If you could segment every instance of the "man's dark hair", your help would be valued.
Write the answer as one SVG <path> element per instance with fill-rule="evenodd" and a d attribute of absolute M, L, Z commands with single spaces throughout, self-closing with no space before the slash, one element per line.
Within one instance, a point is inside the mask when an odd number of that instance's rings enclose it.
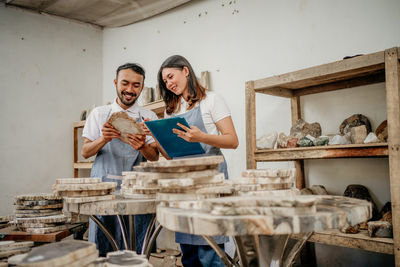
<path fill-rule="evenodd" d="M 142 66 L 136 63 L 127 63 L 123 65 L 122 65 L 117 68 L 116 74 L 116 78 L 118 78 L 118 73 L 122 70 L 126 69 L 130 69 L 138 74 L 143 76 L 143 81 L 145 78 L 145 71 Z"/>

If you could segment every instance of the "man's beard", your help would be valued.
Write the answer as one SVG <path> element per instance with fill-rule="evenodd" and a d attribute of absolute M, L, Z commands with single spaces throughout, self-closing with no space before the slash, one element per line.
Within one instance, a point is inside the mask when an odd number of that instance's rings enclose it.
<path fill-rule="evenodd" d="M 129 93 L 123 92 L 121 92 L 121 93 L 117 91 L 118 98 L 120 99 L 121 103 L 125 105 L 126 106 L 130 107 L 130 106 L 134 105 L 137 99 L 137 95 L 135 93 L 131 93 L 134 98 L 130 101 L 126 101 L 123 96 L 124 95 Z"/>

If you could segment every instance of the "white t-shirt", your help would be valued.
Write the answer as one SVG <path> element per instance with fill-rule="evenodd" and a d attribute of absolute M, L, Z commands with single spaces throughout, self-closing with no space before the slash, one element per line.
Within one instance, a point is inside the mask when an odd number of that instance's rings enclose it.
<path fill-rule="evenodd" d="M 115 101 L 110 105 L 108 105 L 97 107 L 90 113 L 87 119 L 82 133 L 82 137 L 86 138 L 93 141 L 99 138 L 102 134 L 102 130 L 103 126 L 111 115 L 112 114 L 117 112 L 124 111 L 131 117 L 135 119 L 143 117 L 144 118 L 148 118 L 151 120 L 157 120 L 158 118 L 154 112 L 147 109 L 141 107 L 136 103 L 129 108 L 125 110 Z M 152 136 L 148 135 L 146 137 L 146 144 L 155 142 Z"/>
<path fill-rule="evenodd" d="M 217 135 L 219 134 L 216 124 L 218 121 L 231 115 L 230 111 L 223 98 L 219 95 L 214 92 L 207 91 L 206 98 L 199 103 L 198 101 L 195 105 L 197 107 L 200 103 L 200 107 L 204 124 L 208 134 L 212 134 Z M 181 101 L 181 108 L 179 112 L 174 113 L 175 115 L 179 115 L 187 111 L 187 103 L 182 96 Z M 164 112 L 164 117 L 167 118 L 172 117 Z"/>

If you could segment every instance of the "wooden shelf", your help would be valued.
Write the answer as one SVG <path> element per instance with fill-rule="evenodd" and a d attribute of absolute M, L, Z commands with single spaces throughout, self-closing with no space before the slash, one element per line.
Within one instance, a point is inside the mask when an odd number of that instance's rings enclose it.
<path fill-rule="evenodd" d="M 12 230 L 12 227 L 5 228 L 0 230 L 0 235 L 4 236 L 0 239 L 4 241 L 6 240 L 23 241 L 46 242 L 55 242 L 60 241 L 64 238 L 70 235 L 83 229 L 85 224 L 80 223 L 78 224 L 74 224 L 68 225 L 68 229 L 52 233 L 42 234 L 30 234 L 26 232 L 20 231 L 16 231 Z"/>
<path fill-rule="evenodd" d="M 367 230 L 361 230 L 360 233 L 354 234 L 348 234 L 342 233 L 338 230 L 329 230 L 315 233 L 310 237 L 309 241 L 319 243 L 344 247 L 355 248 L 380 253 L 390 254 L 394 254 L 394 243 L 392 238 L 387 238 L 369 237 Z"/>
<path fill-rule="evenodd" d="M 382 253 L 394 254 L 396 266 L 400 266 L 400 234 L 399 230 L 400 212 L 400 161 L 400 78 L 400 47 L 395 47 L 379 52 L 355 57 L 266 78 L 246 82 L 246 165 L 248 169 L 257 169 L 257 162 L 266 161 L 294 161 L 294 165 L 297 171 L 296 180 L 296 187 L 300 189 L 305 186 L 304 171 L 304 160 L 311 159 L 382 157 L 388 157 L 389 164 L 390 186 L 393 221 L 393 239 L 371 238 L 365 233 L 357 234 L 344 234 L 337 231 L 328 231 L 313 234 L 309 241 L 333 245 L 357 248 Z M 300 96 L 348 88 L 381 82 L 385 82 L 386 98 L 386 110 L 388 127 L 388 143 L 370 144 L 360 144 L 329 146 L 275 149 L 266 149 L 262 150 L 256 148 L 256 94 L 261 93 L 290 98 L 291 120 L 293 125 L 301 117 Z"/>
<path fill-rule="evenodd" d="M 385 51 L 374 53 L 334 62 L 279 75 L 253 81 L 255 92 L 285 97 L 293 97 L 342 89 L 381 82 L 385 82 Z"/>
<path fill-rule="evenodd" d="M 159 100 L 152 102 L 142 106 L 145 108 L 151 110 L 156 113 L 159 118 L 165 117 L 164 116 L 165 104 L 163 100 Z"/>
<path fill-rule="evenodd" d="M 301 147 L 291 148 L 255 150 L 254 160 L 258 162 L 265 161 L 286 161 L 306 159 L 318 159 L 341 158 L 370 157 L 388 157 L 388 143 L 377 143 L 375 144 L 361 144 L 339 145 L 326 146 L 308 147 Z"/>
<path fill-rule="evenodd" d="M 77 162 L 73 164 L 74 169 L 91 169 L 93 164 L 93 162 Z"/>
<path fill-rule="evenodd" d="M 83 128 L 86 122 L 84 119 L 83 121 L 75 122 L 73 124 L 73 128 Z"/>

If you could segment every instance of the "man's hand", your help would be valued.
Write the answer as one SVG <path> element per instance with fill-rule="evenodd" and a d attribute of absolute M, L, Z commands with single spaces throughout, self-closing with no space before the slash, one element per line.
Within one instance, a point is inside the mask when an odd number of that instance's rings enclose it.
<path fill-rule="evenodd" d="M 103 126 L 102 130 L 102 134 L 105 142 L 107 143 L 111 141 L 114 138 L 120 138 L 120 132 L 113 127 L 110 123 L 105 123 Z"/>
<path fill-rule="evenodd" d="M 186 126 L 179 123 L 176 124 L 184 130 L 184 131 L 177 129 L 174 128 L 173 131 L 176 134 L 181 138 L 189 142 L 201 142 L 204 135 L 204 131 L 203 133 L 198 127 L 194 126 L 186 127 Z"/>
<path fill-rule="evenodd" d="M 130 134 L 126 134 L 128 142 L 127 143 L 132 146 L 135 150 L 139 150 L 143 148 L 145 145 L 146 136 L 143 134 L 136 134 L 134 135 Z"/>
<path fill-rule="evenodd" d="M 143 130 L 145 135 L 151 135 L 151 132 L 150 131 L 144 122 L 141 122 L 142 130 Z M 150 121 L 150 119 L 148 118 L 144 118 L 144 121 Z"/>

